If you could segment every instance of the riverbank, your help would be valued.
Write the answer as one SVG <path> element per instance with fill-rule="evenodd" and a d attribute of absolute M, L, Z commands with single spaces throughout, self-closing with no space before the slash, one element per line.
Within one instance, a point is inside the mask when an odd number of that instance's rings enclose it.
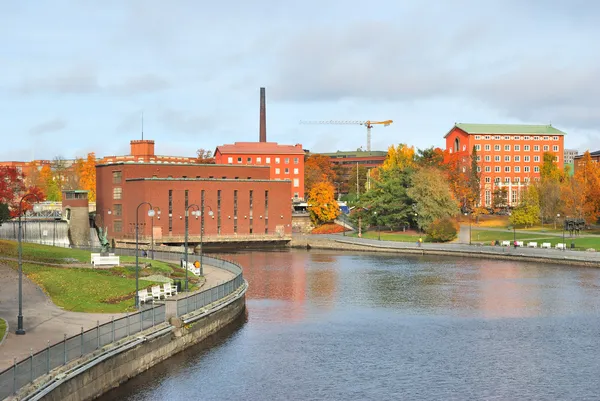
<path fill-rule="evenodd" d="M 423 243 L 421 247 L 414 243 L 383 241 L 338 235 L 295 235 L 289 245 L 294 248 L 313 249 L 326 249 L 344 251 L 380 252 L 424 255 L 435 255 L 479 258 L 484 259 L 507 260 L 526 261 L 578 266 L 600 267 L 600 252 L 593 252 L 532 248 L 473 245 L 453 243 L 444 244 L 430 243 Z"/>

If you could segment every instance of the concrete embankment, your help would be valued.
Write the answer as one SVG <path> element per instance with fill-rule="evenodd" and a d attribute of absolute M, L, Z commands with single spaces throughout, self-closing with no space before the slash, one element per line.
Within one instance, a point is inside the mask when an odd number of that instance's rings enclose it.
<path fill-rule="evenodd" d="M 82 401 L 91 400 L 170 357 L 202 341 L 231 324 L 245 311 L 245 295 L 248 284 L 244 284 L 237 291 L 213 305 L 180 317 L 173 317 L 169 321 L 115 343 L 110 344 L 93 354 L 74 361 L 42 377 L 20 391 L 14 400 Z"/>
<path fill-rule="evenodd" d="M 439 244 L 425 243 L 420 247 L 415 244 L 373 240 L 335 235 L 298 235 L 293 238 L 290 245 L 294 248 L 368 252 L 374 252 L 397 253 L 419 255 L 435 255 L 500 260 L 511 260 L 579 266 L 600 267 L 600 253 L 596 252 L 570 251 L 565 251 L 550 249 L 517 248 L 494 246 L 482 246 L 458 244 Z"/>

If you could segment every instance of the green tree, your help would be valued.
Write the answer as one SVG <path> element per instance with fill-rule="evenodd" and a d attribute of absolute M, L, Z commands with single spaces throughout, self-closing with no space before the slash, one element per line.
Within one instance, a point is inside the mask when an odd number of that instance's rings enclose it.
<path fill-rule="evenodd" d="M 353 165 L 350 171 L 348 179 L 348 194 L 354 195 L 356 197 L 360 198 L 361 195 L 365 194 L 366 190 L 367 178 L 368 169 L 364 166 L 357 163 L 358 164 Z M 358 181 L 358 187 L 356 186 Z"/>
<path fill-rule="evenodd" d="M 9 220 L 10 218 L 10 213 L 8 205 L 4 203 L 0 203 L 0 226 L 5 222 Z"/>
<path fill-rule="evenodd" d="M 340 213 L 339 207 L 335 198 L 333 185 L 327 181 L 322 181 L 313 185 L 308 197 L 308 209 L 312 223 L 318 225 L 334 220 Z"/>
<path fill-rule="evenodd" d="M 480 202 L 480 195 L 481 191 L 480 184 L 480 173 L 478 170 L 478 162 L 477 160 L 478 156 L 477 151 L 475 146 L 473 146 L 471 157 L 471 164 L 469 174 L 469 184 L 470 194 L 468 199 L 469 203 L 468 207 L 471 212 Z"/>
<path fill-rule="evenodd" d="M 432 147 L 424 149 L 417 149 L 416 161 L 417 165 L 421 167 L 434 167 L 441 168 L 444 164 L 444 153 L 440 148 L 436 148 L 432 146 Z"/>
<path fill-rule="evenodd" d="M 492 198 L 492 207 L 496 213 L 497 212 L 508 207 L 508 191 L 506 187 L 497 188 L 493 191 Z"/>
<path fill-rule="evenodd" d="M 422 168 L 413 173 L 411 177 L 411 186 L 407 189 L 407 194 L 411 199 L 414 204 L 414 210 L 417 214 L 416 219 L 419 228 L 427 230 L 433 221 L 454 216 L 458 214 L 459 210 L 459 205 L 452 195 L 448 183 L 438 169 L 430 168 Z"/>
<path fill-rule="evenodd" d="M 543 155 L 543 161 L 540 170 L 540 181 L 535 184 L 539 192 L 540 206 L 540 212 L 542 223 L 554 221 L 555 227 L 557 222 L 557 214 L 562 213 L 564 208 L 561 199 L 561 187 L 567 176 L 565 171 L 561 170 L 557 164 L 555 159 L 555 155 L 546 151 Z"/>
<path fill-rule="evenodd" d="M 372 188 L 360 198 L 359 206 L 369 211 L 369 222 L 375 225 L 375 218 L 379 224 L 389 227 L 399 227 L 407 225 L 413 220 L 414 216 L 411 199 L 407 196 L 407 189 L 410 183 L 410 171 L 397 167 L 380 171 L 379 180 L 372 180 Z"/>
<path fill-rule="evenodd" d="M 446 242 L 451 241 L 455 239 L 457 235 L 457 228 L 455 223 L 451 218 L 445 217 L 446 218 L 437 219 L 432 222 L 428 227 L 426 231 L 427 239 L 432 242 Z"/>
<path fill-rule="evenodd" d="M 510 223 L 514 226 L 532 226 L 538 222 L 540 213 L 539 202 L 539 195 L 538 190 L 535 185 L 530 185 L 522 196 L 520 204 L 515 208 L 513 210 L 510 217 Z"/>

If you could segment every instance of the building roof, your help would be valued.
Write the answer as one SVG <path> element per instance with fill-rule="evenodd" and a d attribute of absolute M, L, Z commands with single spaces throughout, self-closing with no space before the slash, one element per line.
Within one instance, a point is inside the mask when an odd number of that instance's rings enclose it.
<path fill-rule="evenodd" d="M 271 168 L 267 165 L 257 165 L 235 164 L 214 164 L 198 163 L 176 162 L 163 162 L 159 161 L 155 162 L 149 161 L 151 162 L 146 161 L 140 162 L 131 160 L 127 161 L 107 162 L 96 164 L 96 167 L 101 167 L 121 165 L 131 166 L 148 165 L 167 167 L 226 167 L 231 168 L 235 167 L 254 168 Z"/>
<path fill-rule="evenodd" d="M 275 142 L 236 142 L 233 144 L 228 144 L 217 146 L 215 153 L 219 152 L 222 154 L 303 154 L 305 153 L 300 144 L 292 145 L 281 145 Z"/>
<path fill-rule="evenodd" d="M 338 151 L 333 153 L 313 153 L 319 155 L 337 158 L 351 158 L 372 157 L 387 157 L 387 151 Z"/>
<path fill-rule="evenodd" d="M 591 152 L 590 151 L 590 156 L 593 157 L 599 157 L 600 155 L 600 150 L 597 151 Z M 580 154 L 576 156 L 575 155 L 574 159 L 579 159 L 583 158 L 585 154 Z"/>
<path fill-rule="evenodd" d="M 446 136 L 455 128 L 459 128 L 468 134 L 537 134 L 560 135 L 566 135 L 566 133 L 550 125 L 532 125 L 510 124 L 479 124 L 459 123 L 455 123 L 454 127 L 450 130 Z"/>
<path fill-rule="evenodd" d="M 281 183 L 291 183 L 291 179 L 260 179 L 262 178 L 254 179 L 248 179 L 216 178 L 184 178 L 174 177 L 176 178 L 148 177 L 141 177 L 137 178 L 129 178 L 125 179 L 126 182 L 145 181 L 166 181 L 171 182 L 175 181 L 196 182 L 258 182 Z"/>

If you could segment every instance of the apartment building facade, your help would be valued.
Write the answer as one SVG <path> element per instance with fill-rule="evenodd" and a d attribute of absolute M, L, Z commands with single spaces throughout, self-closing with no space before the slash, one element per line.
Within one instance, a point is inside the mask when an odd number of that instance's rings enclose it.
<path fill-rule="evenodd" d="M 492 205 L 494 190 L 501 188 L 506 188 L 508 205 L 515 206 L 519 201 L 522 193 L 530 182 L 539 180 L 543 154 L 547 152 L 554 154 L 556 163 L 562 167 L 564 163 L 564 132 L 550 125 L 475 124 L 456 123 L 445 136 L 447 152 L 458 156 L 463 169 L 467 170 L 473 149 L 477 150 L 477 159 L 481 185 L 481 205 L 487 207 Z"/>

